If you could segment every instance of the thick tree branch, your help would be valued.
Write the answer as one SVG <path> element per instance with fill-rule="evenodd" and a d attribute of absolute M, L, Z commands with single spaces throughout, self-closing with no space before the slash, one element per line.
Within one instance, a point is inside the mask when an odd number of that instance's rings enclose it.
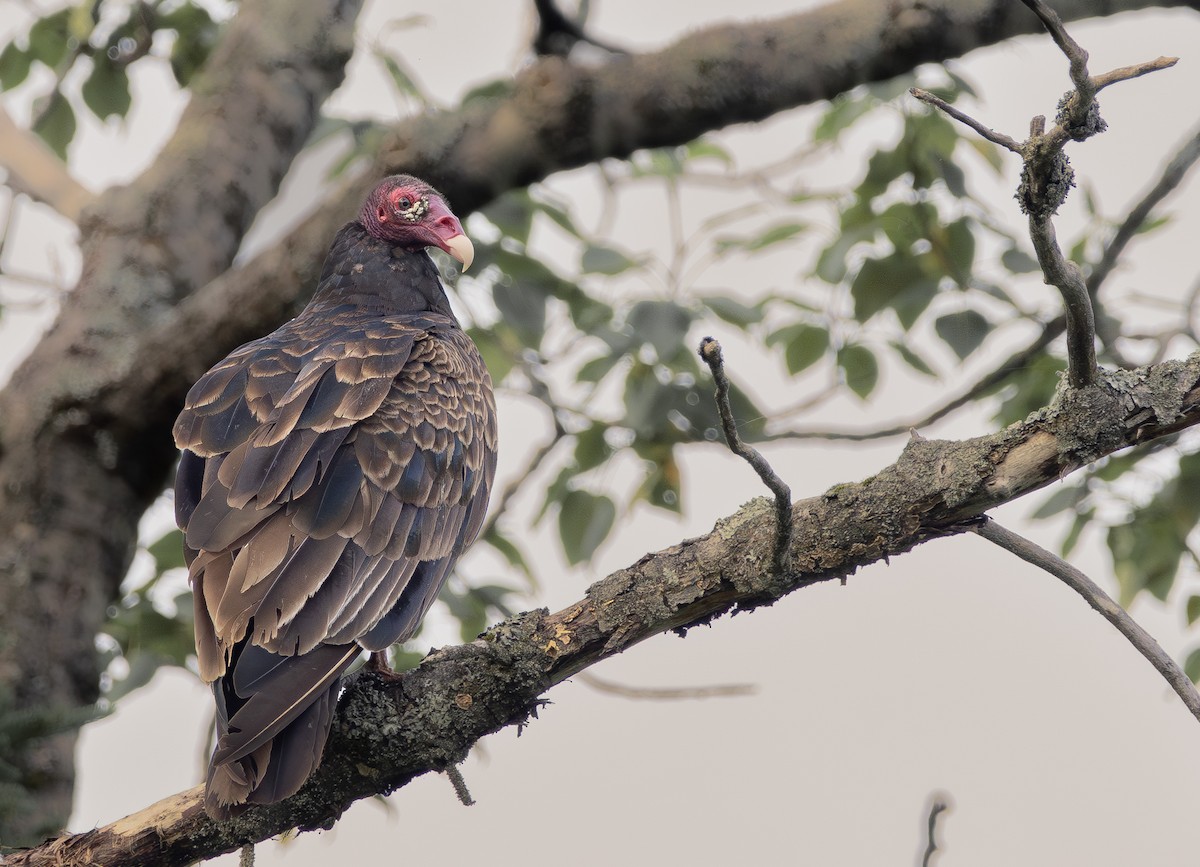
<path fill-rule="evenodd" d="M 349 50 L 356 0 L 327 0 L 299 5 L 281 0 L 244 0 L 201 79 L 172 143 L 138 183 L 109 193 L 82 220 L 84 274 L 56 326 L 0 395 L 0 614 L 0 682 L 14 687 L 21 703 L 39 707 L 88 703 L 96 696 L 97 671 L 92 642 L 131 558 L 138 517 L 160 488 L 175 457 L 168 430 L 187 385 L 233 345 L 274 328 L 311 288 L 330 238 L 352 211 L 368 180 L 342 188 L 285 240 L 239 270 L 226 271 L 243 233 L 312 128 L 317 107 L 339 79 Z M 445 114 L 424 115 L 398 126 L 378 155 L 370 176 L 403 169 L 425 176 L 448 192 L 463 216 L 499 195 L 557 171 L 644 148 L 685 143 L 703 132 L 835 95 L 856 84 L 890 78 L 921 63 L 944 60 L 1034 29 L 1034 19 L 1009 0 L 973 3 L 845 0 L 820 9 L 760 24 L 709 28 L 654 54 L 616 59 L 598 68 L 581 68 L 552 57 L 534 64 L 517 76 L 508 95 Z M 36 805 L 48 824 L 60 823 L 70 801 L 70 737 L 17 759 L 54 790 L 57 802 Z M 1152 6 L 1200 6 L 1200 1 L 1060 0 L 1058 12 L 1068 19 Z M 33 832 L 11 829 L 2 836 L 11 844 Z"/>
<path fill-rule="evenodd" d="M 986 520 L 972 527 L 975 533 L 1056 577 L 1077 593 L 1096 611 L 1113 625 L 1151 664 L 1177 694 L 1191 713 L 1200 721 L 1200 693 L 1182 669 L 1143 628 L 1139 626 L 1124 609 L 1081 571 L 1046 549 L 990 520 Z"/>
<path fill-rule="evenodd" d="M 354 800 L 398 788 L 418 776 L 459 762 L 478 739 L 505 726 L 525 724 L 546 690 L 590 666 L 656 634 L 684 630 L 734 610 L 748 611 L 818 582 L 845 577 L 865 565 L 901 554 L 927 540 L 962 531 L 991 508 L 1036 490 L 1105 455 L 1200 423 L 1200 353 L 1185 361 L 1105 374 L 1092 387 L 1064 390 L 1053 406 L 1000 432 L 964 441 L 913 440 L 895 463 L 861 483 L 841 485 L 795 504 L 790 572 L 782 577 L 770 567 L 775 535 L 775 512 L 768 500 L 755 500 L 719 523 L 711 533 L 646 556 L 590 587 L 585 598 L 559 612 L 533 611 L 504 621 L 470 644 L 436 651 L 396 684 L 364 674 L 347 686 L 322 768 L 295 798 L 223 823 L 213 823 L 203 811 L 199 786 L 110 825 L 77 835 L 66 835 L 9 858 L 8 865 L 174 865 L 228 851 L 292 828 L 329 827 Z"/>

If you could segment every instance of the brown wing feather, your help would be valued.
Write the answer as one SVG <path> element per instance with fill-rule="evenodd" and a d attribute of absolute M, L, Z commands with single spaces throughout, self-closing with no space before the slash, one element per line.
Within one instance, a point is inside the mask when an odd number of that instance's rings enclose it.
<path fill-rule="evenodd" d="M 362 647 L 380 649 L 413 633 L 453 563 L 479 532 L 495 467 L 496 421 L 489 379 L 474 346 L 446 316 L 357 318 L 345 316 L 293 321 L 275 334 L 237 350 L 197 382 L 175 427 L 176 443 L 186 452 L 177 481 L 177 516 L 190 552 L 201 673 L 213 683 L 225 718 L 210 778 L 211 802 L 220 806 L 295 791 L 316 762 L 281 760 L 280 744 L 297 738 L 287 726 L 304 716 L 329 717 L 331 684 Z M 273 680 L 235 687 L 229 678 L 263 652 L 282 662 Z M 324 737 L 302 741 L 319 757 Z"/>

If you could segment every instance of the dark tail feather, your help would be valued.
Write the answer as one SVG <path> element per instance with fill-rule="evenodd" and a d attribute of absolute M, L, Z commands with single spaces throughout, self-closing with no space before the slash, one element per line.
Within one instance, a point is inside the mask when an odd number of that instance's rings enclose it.
<path fill-rule="evenodd" d="M 248 803 L 270 804 L 294 794 L 320 762 L 337 698 L 339 676 L 361 652 L 357 645 L 322 645 L 302 656 L 282 657 L 258 647 L 244 644 L 238 648 L 227 672 L 213 684 L 218 708 L 218 741 L 210 763 L 204 807 L 214 819 L 225 819 L 242 811 Z"/>

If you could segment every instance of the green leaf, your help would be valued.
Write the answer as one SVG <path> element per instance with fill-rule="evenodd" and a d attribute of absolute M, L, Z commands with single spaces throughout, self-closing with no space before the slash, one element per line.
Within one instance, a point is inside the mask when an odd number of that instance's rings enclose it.
<path fill-rule="evenodd" d="M 471 103 L 485 103 L 506 98 L 513 92 L 514 84 L 510 78 L 500 78 L 474 87 L 465 94 L 461 102 L 464 107 Z"/>
<path fill-rule="evenodd" d="M 748 305 L 727 296 L 713 295 L 706 295 L 697 299 L 717 316 L 726 321 L 743 328 L 761 321 L 764 315 L 760 305 Z"/>
<path fill-rule="evenodd" d="M 549 218 L 567 233 L 577 238 L 582 237 L 582 233 L 575 225 L 569 211 L 552 203 L 540 200 L 533 200 L 534 207 Z"/>
<path fill-rule="evenodd" d="M 942 71 L 950 78 L 956 92 L 963 93 L 976 98 L 978 95 L 974 87 L 966 78 L 947 67 L 943 66 Z"/>
<path fill-rule="evenodd" d="M 1058 514 L 1063 511 L 1076 509 L 1089 492 L 1086 485 L 1078 484 L 1062 485 L 1056 490 L 1033 512 L 1032 517 L 1036 519 L 1045 519 Z"/>
<path fill-rule="evenodd" d="M 846 385 L 864 401 L 872 392 L 877 385 L 879 373 L 878 363 L 872 351 L 863 345 L 850 344 L 840 349 L 837 354 L 837 365 L 844 373 Z"/>
<path fill-rule="evenodd" d="M 584 472 L 600 465 L 609 459 L 614 452 L 608 444 L 605 435 L 609 426 L 602 422 L 593 422 L 590 426 L 576 435 L 576 445 L 574 453 L 574 459 L 577 472 Z"/>
<path fill-rule="evenodd" d="M 497 550 L 511 566 L 520 570 L 528 579 L 532 587 L 536 589 L 537 585 L 536 578 L 519 548 L 493 525 L 488 530 L 482 537 L 485 542 Z"/>
<path fill-rule="evenodd" d="M 638 263 L 619 251 L 609 247 L 594 245 L 589 245 L 583 252 L 581 260 L 581 269 L 588 273 L 599 273 L 612 276 L 636 267 Z"/>
<path fill-rule="evenodd" d="M 590 559 L 598 547 L 608 536 L 615 522 L 616 508 L 611 499 L 606 496 L 593 494 L 583 490 L 572 490 L 562 499 L 559 515 L 559 529 L 565 555 L 572 566 Z"/>
<path fill-rule="evenodd" d="M 1189 654 L 1184 664 L 1184 670 L 1186 675 L 1195 683 L 1200 683 L 1200 647 Z"/>
<path fill-rule="evenodd" d="M 576 375 L 578 381 L 596 383 L 603 379 L 624 356 L 620 353 L 608 352 L 583 364 Z"/>
<path fill-rule="evenodd" d="M 910 255 L 914 243 L 927 239 L 933 229 L 939 226 L 939 216 L 935 207 L 927 202 L 898 202 L 891 205 L 879 216 L 879 223 L 899 255 Z"/>
<path fill-rule="evenodd" d="M 81 91 L 85 103 L 97 118 L 104 120 L 113 115 L 124 118 L 132 104 L 128 78 L 125 68 L 115 66 L 105 52 L 98 52 L 93 58 L 93 70 L 82 86 Z"/>
<path fill-rule="evenodd" d="M 506 325 L 511 326 L 527 345 L 535 347 L 540 345 L 545 331 L 546 319 L 546 297 L 521 286 L 504 283 L 497 283 L 493 288 L 493 299 Z"/>
<path fill-rule="evenodd" d="M 967 143 L 982 156 L 985 161 L 999 174 L 1003 169 L 1003 157 L 1000 148 L 991 142 L 981 139 L 972 137 L 966 139 Z"/>
<path fill-rule="evenodd" d="M 971 309 L 941 316 L 934 323 L 935 331 L 950 347 L 960 359 L 965 359 L 979 347 L 993 327 L 983 315 Z"/>
<path fill-rule="evenodd" d="M 521 189 L 508 192 L 483 209 L 484 216 L 496 226 L 504 235 L 517 240 L 523 245 L 528 243 L 534 210 L 532 201 L 526 189 Z"/>
<path fill-rule="evenodd" d="M 1193 595 L 1188 598 L 1186 605 L 1186 615 L 1188 625 L 1193 625 L 1200 617 L 1200 595 Z"/>
<path fill-rule="evenodd" d="M 0 53 L 0 90 L 10 90 L 20 85 L 27 77 L 31 67 L 32 59 L 31 54 L 17 47 L 16 42 L 10 42 Z"/>
<path fill-rule="evenodd" d="M 1001 254 L 1001 261 L 1005 268 L 1014 274 L 1033 273 L 1040 270 L 1038 263 L 1034 258 L 1017 248 L 1013 247 Z"/>
<path fill-rule="evenodd" d="M 976 244 L 975 237 L 971 227 L 971 221 L 967 218 L 954 221 L 945 227 L 945 261 L 947 274 L 961 287 L 966 288 L 969 284 L 973 268 Z"/>
<path fill-rule="evenodd" d="M 914 351 L 899 341 L 895 341 L 888 343 L 906 363 L 912 368 L 918 372 L 931 377 L 936 377 L 937 373 L 927 362 Z"/>
<path fill-rule="evenodd" d="M 685 145 L 685 153 L 688 160 L 707 158 L 716 159 L 728 167 L 732 167 L 734 163 L 732 155 L 724 148 L 709 139 L 699 139 Z"/>
<path fill-rule="evenodd" d="M 173 529 L 148 546 L 147 551 L 154 558 L 156 566 L 156 573 L 160 575 L 170 569 L 186 567 L 182 532 L 178 529 Z"/>
<path fill-rule="evenodd" d="M 739 238 L 726 236 L 715 239 L 715 247 L 719 253 L 734 249 L 738 249 L 747 252 L 757 252 L 776 245 L 791 239 L 809 228 L 809 224 L 800 222 L 790 221 L 785 223 L 777 224 L 767 228 L 761 234 Z"/>
<path fill-rule="evenodd" d="M 504 339 L 505 334 L 514 335 L 512 329 L 504 329 L 499 322 L 495 328 L 486 329 L 475 327 L 468 329 L 468 333 L 477 347 L 495 385 L 500 385 L 511 370 L 515 363 L 516 351 L 508 347 Z M 511 342 L 519 344 L 519 339 Z"/>
<path fill-rule="evenodd" d="M 690 350 L 686 345 L 687 332 L 692 320 L 692 312 L 673 301 L 655 301 L 647 300 L 636 303 L 627 315 L 627 321 L 637 338 L 652 345 L 659 360 L 668 363 L 682 353 Z"/>
<path fill-rule="evenodd" d="M 677 513 L 681 513 L 681 472 L 675 460 L 673 448 L 667 445 L 656 458 L 647 461 L 648 469 L 646 477 L 635 495 L 635 499 L 641 499 L 656 507 Z"/>
<path fill-rule="evenodd" d="M 830 343 L 828 332 L 825 328 L 805 323 L 797 323 L 782 328 L 771 334 L 766 341 L 768 346 L 782 344 L 785 348 L 785 362 L 790 373 L 796 374 L 823 358 L 829 348 Z"/>
<path fill-rule="evenodd" d="M 1060 547 L 1061 554 L 1064 558 L 1069 557 L 1079 540 L 1083 531 L 1094 518 L 1094 509 L 1086 509 L 1076 513 L 1071 526 Z"/>
<path fill-rule="evenodd" d="M 1163 215 L 1158 217 L 1148 216 L 1138 227 L 1135 234 L 1147 234 L 1171 223 L 1172 219 L 1172 215 Z"/>
<path fill-rule="evenodd" d="M 219 34 L 219 27 L 204 8 L 192 2 L 184 2 L 159 18 L 159 23 L 162 28 L 175 30 L 177 35 L 171 50 L 170 59 L 173 74 L 181 86 L 187 87 L 195 73 L 203 66 L 215 45 Z"/>
<path fill-rule="evenodd" d="M 66 160 L 67 149 L 76 131 L 76 121 L 74 112 L 69 103 L 59 90 L 55 90 L 50 96 L 47 108 L 39 114 L 33 129 L 61 159 Z"/>
<path fill-rule="evenodd" d="M 843 223 L 841 231 L 832 243 L 823 250 L 819 256 L 815 270 L 818 277 L 831 285 L 839 284 L 845 278 L 848 269 L 847 258 L 851 249 L 860 243 L 874 241 L 879 229 L 875 216 L 867 210 L 870 218 L 867 222 L 849 226 Z M 843 218 L 849 213 L 844 211 Z"/>
<path fill-rule="evenodd" d="M 836 97 L 830 104 L 822 116 L 813 133 L 813 141 L 824 142 L 833 140 L 879 104 L 875 99 L 855 92 Z"/>
<path fill-rule="evenodd" d="M 52 68 L 56 67 L 66 58 L 69 47 L 70 34 L 69 27 L 70 7 L 38 20 L 31 28 L 28 38 L 28 53 L 35 59 Z"/>
<path fill-rule="evenodd" d="M 428 105 L 429 100 L 415 80 L 398 60 L 394 57 L 381 50 L 376 49 L 373 54 L 384 66 L 390 77 L 394 86 L 399 94 L 410 97 L 422 105 Z"/>
<path fill-rule="evenodd" d="M 928 305 L 937 292 L 937 280 L 927 274 L 920 257 L 898 252 L 882 258 L 874 258 L 865 260 L 851 285 L 851 294 L 855 303 L 855 318 L 860 322 L 865 322 L 880 311 L 891 306 L 902 314 L 901 321 L 907 330 Z"/>

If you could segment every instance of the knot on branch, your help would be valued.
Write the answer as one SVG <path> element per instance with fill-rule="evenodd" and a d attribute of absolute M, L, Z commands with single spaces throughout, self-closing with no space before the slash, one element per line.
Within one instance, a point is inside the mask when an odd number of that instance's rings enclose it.
<path fill-rule="evenodd" d="M 1081 142 L 1108 129 L 1107 122 L 1101 117 L 1098 102 L 1094 97 L 1087 101 L 1086 108 L 1081 112 L 1075 107 L 1079 99 L 1078 91 L 1070 90 L 1058 101 L 1055 121 L 1073 141 Z"/>
<path fill-rule="evenodd" d="M 1074 171 L 1065 152 L 1060 150 L 1045 155 L 1043 159 L 1032 158 L 1025 161 L 1015 197 L 1023 213 L 1040 222 L 1044 222 L 1057 213 L 1058 208 L 1064 203 L 1071 187 L 1075 186 Z"/>

